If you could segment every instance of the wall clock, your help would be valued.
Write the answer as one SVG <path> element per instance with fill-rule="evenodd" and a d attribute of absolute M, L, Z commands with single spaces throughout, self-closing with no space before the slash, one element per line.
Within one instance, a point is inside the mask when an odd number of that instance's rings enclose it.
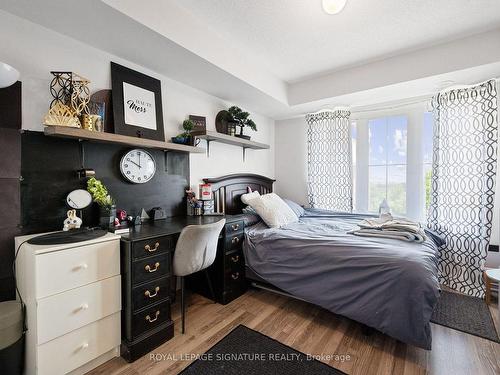
<path fill-rule="evenodd" d="M 120 170 L 123 176 L 129 181 L 133 183 L 145 183 L 149 181 L 154 177 L 156 170 L 156 164 L 154 159 L 150 153 L 142 149 L 134 149 L 129 151 L 121 158 L 120 165 Z"/>

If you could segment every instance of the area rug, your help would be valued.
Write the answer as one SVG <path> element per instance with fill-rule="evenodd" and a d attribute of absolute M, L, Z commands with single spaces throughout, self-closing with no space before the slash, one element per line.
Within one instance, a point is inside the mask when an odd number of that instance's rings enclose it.
<path fill-rule="evenodd" d="M 445 291 L 441 291 L 441 294 L 435 307 L 431 318 L 431 322 L 450 328 L 476 336 L 484 338 L 495 342 L 499 342 L 498 335 L 488 306 L 483 299 Z"/>
<path fill-rule="evenodd" d="M 197 374 L 212 375 L 254 375 L 280 374 L 295 375 L 315 375 L 328 374 L 339 375 L 345 373 L 327 365 L 269 337 L 242 325 L 239 325 L 205 353 L 202 357 L 198 359 L 180 373 L 184 375 Z"/>

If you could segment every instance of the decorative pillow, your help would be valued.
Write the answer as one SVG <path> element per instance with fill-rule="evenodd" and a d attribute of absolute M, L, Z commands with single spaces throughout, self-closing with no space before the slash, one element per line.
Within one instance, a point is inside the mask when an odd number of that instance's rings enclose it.
<path fill-rule="evenodd" d="M 258 191 L 254 191 L 246 194 L 241 195 L 241 200 L 244 204 L 249 205 L 249 200 L 259 197 L 260 195 Z"/>
<path fill-rule="evenodd" d="M 269 193 L 249 200 L 248 203 L 257 213 L 268 226 L 272 228 L 280 228 L 288 224 L 293 223 L 298 221 L 298 217 L 290 207 L 275 193 Z"/>
<path fill-rule="evenodd" d="M 256 214 L 244 214 L 243 216 L 243 220 L 245 224 L 245 228 L 247 228 L 256 224 L 262 221 L 262 219 Z"/>
<path fill-rule="evenodd" d="M 291 208 L 298 217 L 304 216 L 305 215 L 305 211 L 304 208 L 297 203 L 288 199 L 284 198 L 282 198 L 285 203 Z"/>

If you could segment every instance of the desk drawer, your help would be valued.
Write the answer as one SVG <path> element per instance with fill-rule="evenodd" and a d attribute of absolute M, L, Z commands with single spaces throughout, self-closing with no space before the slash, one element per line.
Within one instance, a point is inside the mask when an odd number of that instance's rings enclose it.
<path fill-rule="evenodd" d="M 92 323 L 46 343 L 38 347 L 38 373 L 42 375 L 47 374 L 56 375 L 65 374 L 77 368 L 94 359 L 120 345 L 120 314 L 116 313 L 98 321 Z"/>
<path fill-rule="evenodd" d="M 237 249 L 241 249 L 244 239 L 244 234 L 245 233 L 241 232 L 240 233 L 228 235 L 226 236 L 225 245 L 225 251 L 228 252 Z"/>
<path fill-rule="evenodd" d="M 138 310 L 148 305 L 156 303 L 170 296 L 170 277 L 165 277 L 139 286 L 135 286 L 132 290 L 133 311 Z"/>
<path fill-rule="evenodd" d="M 243 232 L 244 226 L 244 222 L 242 221 L 234 221 L 236 222 L 232 222 L 225 225 L 225 232 L 227 237 L 229 237 L 234 234 Z"/>
<path fill-rule="evenodd" d="M 110 278 L 91 284 L 52 296 L 37 300 L 38 328 L 38 344 L 42 344 L 55 338 L 121 310 L 121 280 L 120 276 L 115 276 Z"/>
<path fill-rule="evenodd" d="M 134 261 L 132 265 L 133 279 L 132 283 L 135 285 L 141 283 L 149 281 L 165 276 L 170 275 L 171 271 L 170 258 L 170 252 L 166 252 L 166 253 L 136 261 Z"/>
<path fill-rule="evenodd" d="M 138 259 L 155 255 L 169 251 L 173 250 L 175 243 L 173 236 L 164 236 L 164 237 L 134 242 L 132 246 L 132 256 L 134 259 Z"/>
<path fill-rule="evenodd" d="M 235 251 L 225 255 L 224 260 L 224 264 L 225 270 L 234 270 L 239 271 L 244 268 L 244 263 L 245 265 L 244 259 L 243 252 L 240 248 L 240 250 Z"/>
<path fill-rule="evenodd" d="M 170 310 L 171 304 L 170 299 L 161 303 L 134 314 L 132 320 L 132 335 L 134 339 L 145 332 L 150 330 L 162 324 L 171 320 L 171 314 Z"/>
<path fill-rule="evenodd" d="M 72 248 L 39 255 L 35 258 L 36 266 L 36 297 L 41 298 L 49 296 L 111 277 L 120 274 L 120 246 L 119 237 L 116 240 L 108 241 L 91 245 Z"/>

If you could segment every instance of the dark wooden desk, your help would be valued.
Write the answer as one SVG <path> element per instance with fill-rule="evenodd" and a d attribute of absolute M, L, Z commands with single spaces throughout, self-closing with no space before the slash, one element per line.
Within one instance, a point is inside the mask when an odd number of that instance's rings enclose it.
<path fill-rule="evenodd" d="M 173 337 L 174 325 L 171 316 L 171 304 L 175 297 L 175 280 L 172 267 L 172 259 L 178 237 L 184 227 L 191 225 L 197 225 L 213 223 L 225 218 L 226 224 L 220 235 L 216 258 L 213 265 L 208 270 L 212 282 L 216 302 L 226 304 L 246 291 L 246 283 L 244 277 L 244 262 L 242 250 L 244 231 L 244 223 L 241 215 L 227 215 L 225 216 L 193 216 L 175 217 L 157 221 L 152 221 L 136 227 L 128 234 L 122 235 L 121 242 L 122 304 L 122 343 L 121 354 L 129 363 L 139 358 Z M 186 279 L 189 288 L 207 297 L 212 298 L 204 275 L 194 274 Z"/>

